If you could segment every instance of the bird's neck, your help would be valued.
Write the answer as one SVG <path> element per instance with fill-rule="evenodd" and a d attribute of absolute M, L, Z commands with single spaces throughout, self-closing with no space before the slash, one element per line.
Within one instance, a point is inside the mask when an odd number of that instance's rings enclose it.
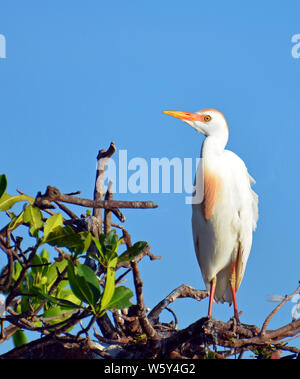
<path fill-rule="evenodd" d="M 223 153 L 228 140 L 228 133 L 227 135 L 223 134 L 225 135 L 211 135 L 206 137 L 202 146 L 201 155 L 202 158 L 206 158 L 210 156 L 218 156 L 222 154 Z"/>

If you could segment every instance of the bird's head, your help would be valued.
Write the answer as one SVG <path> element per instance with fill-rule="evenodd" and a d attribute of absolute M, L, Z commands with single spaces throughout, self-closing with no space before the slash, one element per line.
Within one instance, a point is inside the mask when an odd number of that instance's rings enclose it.
<path fill-rule="evenodd" d="M 217 135 L 217 136 L 224 135 L 228 135 L 228 128 L 226 120 L 222 113 L 214 109 L 205 109 L 194 113 L 169 110 L 171 111 L 164 111 L 164 113 L 169 115 L 180 119 L 185 122 L 191 126 L 197 131 L 202 134 L 206 136 Z"/>

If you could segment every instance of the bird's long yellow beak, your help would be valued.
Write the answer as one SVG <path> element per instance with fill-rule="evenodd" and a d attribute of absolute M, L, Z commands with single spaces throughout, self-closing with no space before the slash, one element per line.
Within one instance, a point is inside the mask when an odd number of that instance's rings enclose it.
<path fill-rule="evenodd" d="M 201 115 L 197 113 L 185 112 L 180 111 L 166 110 L 168 111 L 163 111 L 163 113 L 183 120 L 184 121 L 203 121 L 203 115 Z"/>

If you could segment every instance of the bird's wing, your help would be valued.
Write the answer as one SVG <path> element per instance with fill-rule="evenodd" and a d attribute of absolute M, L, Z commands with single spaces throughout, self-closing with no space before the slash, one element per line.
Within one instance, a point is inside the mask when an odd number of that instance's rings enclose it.
<path fill-rule="evenodd" d="M 258 218 L 258 195 L 252 190 L 251 185 L 255 184 L 255 180 L 249 175 L 246 165 L 241 158 L 231 151 L 225 150 L 223 158 L 224 165 L 229 168 L 228 173 L 230 180 L 230 191 L 232 195 L 231 200 L 234 211 L 232 222 L 232 231 L 237 236 L 236 253 L 236 290 L 238 289 L 243 278 L 247 262 L 250 252 L 252 244 L 252 233 L 255 229 Z"/>
<path fill-rule="evenodd" d="M 251 177 L 249 173 L 248 174 L 250 182 L 250 189 L 252 197 L 252 211 L 253 217 L 252 230 L 254 231 L 256 228 L 257 223 L 258 219 L 258 195 L 252 190 L 251 185 L 256 183 L 256 181 Z"/>
<path fill-rule="evenodd" d="M 244 199 L 238 212 L 239 216 L 239 244 L 237 257 L 236 264 L 236 291 L 237 291 L 241 283 L 245 270 L 247 262 L 250 252 L 252 244 L 252 233 L 256 228 L 258 217 L 258 195 L 252 190 L 251 185 L 255 183 L 255 181 L 246 171 L 248 183 L 248 190 Z"/>

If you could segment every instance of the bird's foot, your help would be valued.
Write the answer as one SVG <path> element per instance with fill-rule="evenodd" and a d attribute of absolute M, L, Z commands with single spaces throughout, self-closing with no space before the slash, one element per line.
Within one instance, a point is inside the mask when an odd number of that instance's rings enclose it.
<path fill-rule="evenodd" d="M 233 317 L 231 318 L 230 319 L 230 320 L 232 323 L 233 332 L 235 333 L 236 331 L 236 327 L 241 324 L 240 320 L 239 318 L 242 313 L 242 311 L 238 312 L 240 313 L 235 313 Z"/>

